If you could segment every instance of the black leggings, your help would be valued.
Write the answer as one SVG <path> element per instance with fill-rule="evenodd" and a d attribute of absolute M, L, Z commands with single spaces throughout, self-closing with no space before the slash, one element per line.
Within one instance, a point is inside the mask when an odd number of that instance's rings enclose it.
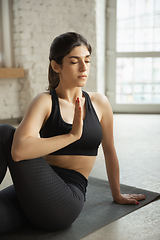
<path fill-rule="evenodd" d="M 80 213 L 84 203 L 84 195 L 80 189 L 71 184 L 67 184 L 59 177 L 45 160 L 43 157 L 29 160 L 25 160 L 18 162 L 14 162 L 11 156 L 11 148 L 13 136 L 15 128 L 6 124 L 0 125 L 0 183 L 1 183 L 6 173 L 7 167 L 8 165 L 14 185 L 0 191 L 0 234 L 22 226 L 28 221 L 37 227 L 45 230 L 49 230 L 53 231 L 60 230 L 69 226 L 73 223 Z"/>

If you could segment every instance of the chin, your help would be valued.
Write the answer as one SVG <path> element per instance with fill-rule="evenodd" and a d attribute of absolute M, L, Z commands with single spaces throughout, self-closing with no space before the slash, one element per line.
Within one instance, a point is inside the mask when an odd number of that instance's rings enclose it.
<path fill-rule="evenodd" d="M 84 82 L 80 82 L 76 85 L 78 85 L 78 87 L 84 87 L 86 85 L 87 81 L 82 81 Z"/>

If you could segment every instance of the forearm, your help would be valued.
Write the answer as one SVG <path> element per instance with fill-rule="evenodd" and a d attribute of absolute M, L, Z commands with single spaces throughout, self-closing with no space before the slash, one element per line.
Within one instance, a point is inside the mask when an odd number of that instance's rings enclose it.
<path fill-rule="evenodd" d="M 112 195 L 115 202 L 119 204 L 139 204 L 138 200 L 142 200 L 145 199 L 145 195 L 139 194 L 121 194 L 120 188 L 119 175 L 119 165 L 117 157 L 112 155 L 111 157 L 110 155 L 110 159 L 106 159 L 106 164 L 108 176 L 109 181 L 111 190 L 112 191 Z"/>
<path fill-rule="evenodd" d="M 15 142 L 13 141 L 11 152 L 13 159 L 15 162 L 28 159 L 31 159 L 39 157 L 44 156 L 50 153 L 58 150 L 76 141 L 75 137 L 72 134 L 68 133 L 70 134 L 66 134 L 49 138 L 46 138 L 30 137 L 22 139 L 17 142 Z"/>
<path fill-rule="evenodd" d="M 119 171 L 119 166 L 118 159 L 116 153 L 117 152 L 112 152 L 114 153 L 107 154 L 107 156 L 105 158 L 107 172 L 108 178 L 109 181 L 112 194 L 114 200 L 117 201 L 119 198 L 121 194 L 120 188 Z"/>

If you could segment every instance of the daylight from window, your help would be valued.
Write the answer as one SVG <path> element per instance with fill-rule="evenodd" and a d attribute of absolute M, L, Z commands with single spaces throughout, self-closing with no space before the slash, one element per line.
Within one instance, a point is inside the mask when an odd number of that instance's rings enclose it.
<path fill-rule="evenodd" d="M 155 55 L 155 53 L 160 52 L 160 0 L 117 0 L 117 49 L 116 72 L 116 102 L 119 103 L 132 104 L 130 103 L 139 104 L 160 104 L 160 55 Z M 118 53 L 121 53 L 121 57 L 118 57 Z M 138 52 L 138 58 L 136 55 Z M 126 57 L 126 52 L 128 54 Z"/>

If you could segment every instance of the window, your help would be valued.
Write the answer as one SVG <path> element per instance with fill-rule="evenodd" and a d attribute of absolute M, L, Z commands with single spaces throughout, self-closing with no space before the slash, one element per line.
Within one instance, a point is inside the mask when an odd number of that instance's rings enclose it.
<path fill-rule="evenodd" d="M 117 3 L 117 44 L 116 44 L 118 56 L 120 55 L 122 57 L 117 57 L 116 66 L 117 66 L 116 77 L 116 103 L 160 103 L 160 55 L 158 58 L 155 54 L 156 52 L 160 52 L 160 0 L 118 0 Z M 122 53 L 129 53 L 126 55 Z"/>
<path fill-rule="evenodd" d="M 108 35 L 107 48 L 107 59 L 106 64 L 107 74 L 107 93 L 113 109 L 118 112 L 160 112 L 160 0 L 108 0 L 107 15 L 107 31 Z"/>

